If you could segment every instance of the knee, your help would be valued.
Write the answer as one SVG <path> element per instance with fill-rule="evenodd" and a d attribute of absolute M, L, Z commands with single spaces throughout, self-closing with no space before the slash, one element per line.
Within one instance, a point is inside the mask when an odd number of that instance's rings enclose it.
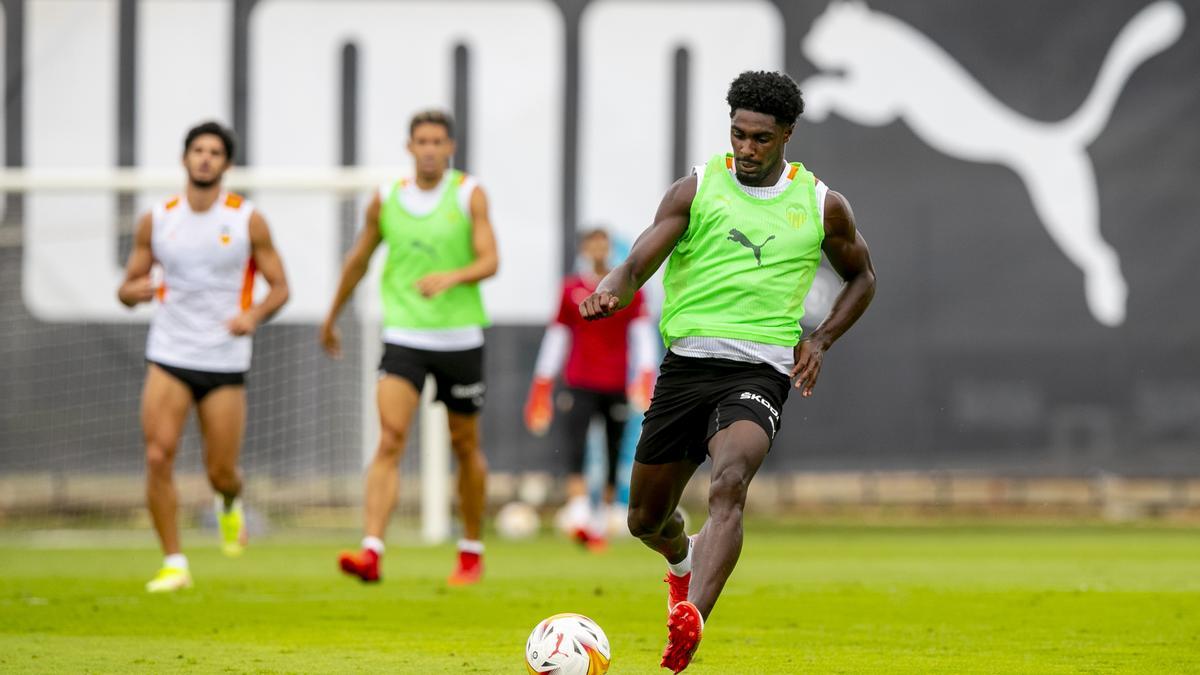
<path fill-rule="evenodd" d="M 236 492 L 239 480 L 236 468 L 232 467 L 216 467 L 210 466 L 207 470 L 208 479 L 210 484 L 216 492 L 224 494 Z"/>
<path fill-rule="evenodd" d="M 377 459 L 394 463 L 398 462 L 403 455 L 407 438 L 406 433 L 402 430 L 384 427 L 381 431 L 377 453 Z"/>
<path fill-rule="evenodd" d="M 174 448 L 170 448 L 158 443 L 150 442 L 146 448 L 146 463 L 148 472 L 153 475 L 170 475 L 173 467 Z"/>
<path fill-rule="evenodd" d="M 660 534 L 667 521 L 661 514 L 654 513 L 647 509 L 638 507 L 631 507 L 628 513 L 627 525 L 631 534 L 639 539 L 643 539 Z"/>
<path fill-rule="evenodd" d="M 710 517 L 718 517 L 728 515 L 734 512 L 741 511 L 745 504 L 750 478 L 746 473 L 738 469 L 731 468 L 723 470 L 713 476 L 710 487 L 709 496 L 709 505 Z"/>

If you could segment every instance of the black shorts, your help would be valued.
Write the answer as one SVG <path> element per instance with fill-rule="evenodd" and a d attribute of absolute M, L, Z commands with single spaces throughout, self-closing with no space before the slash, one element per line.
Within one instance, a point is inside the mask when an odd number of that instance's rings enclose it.
<path fill-rule="evenodd" d="M 560 420 L 565 432 L 566 468 L 569 473 L 582 474 L 586 452 L 588 431 L 593 418 L 598 415 L 603 419 L 605 427 L 607 458 L 606 484 L 612 486 L 616 484 L 617 463 L 628 414 L 628 404 L 625 392 L 603 392 L 567 386 L 555 399 L 561 413 Z"/>
<path fill-rule="evenodd" d="M 644 464 L 664 464 L 687 459 L 697 464 L 703 463 L 707 454 L 708 441 L 719 431 L 739 420 L 748 420 L 756 423 L 765 431 L 772 442 L 781 424 L 780 414 L 790 388 L 790 379 L 767 364 L 753 364 L 722 359 L 684 357 L 668 351 L 662 363 L 651 404 L 646 413 L 635 459 Z"/>
<path fill-rule="evenodd" d="M 483 379 L 483 347 L 459 351 L 435 351 L 415 349 L 386 343 L 379 369 L 381 376 L 392 375 L 410 381 L 419 393 L 423 388 L 427 375 L 433 375 L 436 386 L 436 400 L 443 402 L 450 411 L 466 414 L 477 413 L 483 405 L 486 389 Z"/>
<path fill-rule="evenodd" d="M 148 361 L 181 382 L 189 388 L 194 402 L 198 403 L 215 389 L 226 386 L 244 386 L 246 372 L 212 372 L 181 368 L 162 364 L 157 362 Z"/>

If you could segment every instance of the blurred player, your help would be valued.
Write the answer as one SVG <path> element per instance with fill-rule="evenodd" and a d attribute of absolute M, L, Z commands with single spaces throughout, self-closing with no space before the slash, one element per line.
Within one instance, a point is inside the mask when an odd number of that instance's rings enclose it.
<path fill-rule="evenodd" d="M 666 291 L 661 329 L 668 348 L 638 446 L 632 475 L 629 521 L 630 531 L 668 560 L 668 641 L 661 664 L 677 673 L 687 667 L 701 639 L 703 626 L 739 557 L 743 539 L 742 514 L 748 486 L 776 437 L 791 378 L 804 397 L 812 395 L 825 351 L 863 314 L 874 294 L 875 280 L 869 253 L 846 200 L 819 181 L 799 163 L 787 164 L 782 153 L 804 104 L 793 79 L 777 72 L 744 72 L 734 80 L 728 92 L 732 154 L 717 155 L 669 188 L 651 225 L 635 243 L 627 260 L 608 275 L 579 308 L 584 319 L 603 319 L 631 302 L 634 293 L 669 256 L 663 282 Z M 801 341 L 799 319 L 822 252 L 845 282 L 826 320 Z M 706 455 L 712 458 L 708 520 L 698 534 L 689 539 L 676 506 L 682 491 Z"/>
<path fill-rule="evenodd" d="M 411 119 L 408 149 L 415 159 L 415 176 L 381 187 L 368 206 L 364 226 L 347 257 L 335 296 L 320 333 L 321 346 L 332 356 L 340 356 L 340 337 L 335 325 L 339 313 L 366 272 L 372 254 L 382 242 L 388 245 L 382 280 L 385 349 L 380 368 L 377 397 L 381 428 L 378 448 L 365 476 L 365 534 L 360 552 L 344 552 L 338 560 L 342 570 L 365 581 L 379 581 L 383 539 L 398 493 L 398 465 L 427 374 L 435 378 L 437 399 L 448 408 L 450 442 L 458 464 L 458 489 L 465 538 L 459 541 L 458 565 L 447 581 L 453 586 L 478 582 L 483 572 L 481 533 L 487 466 L 480 444 L 479 412 L 484 400 L 483 363 L 484 326 L 487 322 L 478 282 L 497 273 L 498 257 L 485 194 L 475 179 L 448 167 L 455 150 L 452 119 L 442 111 L 425 111 Z"/>
<path fill-rule="evenodd" d="M 141 418 L 146 447 L 148 507 L 165 556 L 162 570 L 146 585 L 149 592 L 173 591 L 192 585 L 186 558 L 181 552 L 176 516 L 177 496 L 173 481 L 173 460 L 190 409 L 195 406 L 201 431 L 208 479 L 217 494 L 215 501 L 223 552 L 232 557 L 240 554 L 245 543 L 245 525 L 240 496 L 242 482 L 237 463 L 245 424 L 245 375 L 251 364 L 252 336 L 257 328 L 285 304 L 289 292 L 282 262 L 273 245 L 266 221 L 245 198 L 222 190 L 221 177 L 232 164 L 236 144 L 232 132 L 212 121 L 187 131 L 182 162 L 189 176 L 184 196 L 168 200 L 140 218 L 118 297 L 128 308 L 158 298 L 158 307 L 151 324 L 146 348 L 147 372 L 142 395 Z M 259 305 L 252 304 L 256 272 L 263 276 L 271 289 Z M 161 286 L 150 279 L 153 264 L 162 266 Z"/>
<path fill-rule="evenodd" d="M 525 408 L 525 426 L 538 436 L 547 432 L 553 415 L 552 386 L 566 359 L 565 388 L 558 398 L 564 416 L 560 419 L 566 435 L 567 492 L 566 523 L 577 540 L 595 551 L 605 548 L 609 513 L 615 498 L 617 466 L 630 400 L 640 411 L 648 407 L 653 386 L 657 336 L 648 316 L 641 292 L 636 292 L 629 306 L 607 322 L 586 322 L 580 317 L 578 306 L 609 271 L 610 238 L 603 229 L 594 229 L 583 234 L 580 241 L 581 272 L 564 280 L 557 316 L 547 329 L 538 355 L 533 382 Z M 592 509 L 583 472 L 589 426 L 596 415 L 604 419 L 607 451 L 607 472 L 602 504 Z M 628 356 L 632 350 L 636 373 L 627 398 Z"/>

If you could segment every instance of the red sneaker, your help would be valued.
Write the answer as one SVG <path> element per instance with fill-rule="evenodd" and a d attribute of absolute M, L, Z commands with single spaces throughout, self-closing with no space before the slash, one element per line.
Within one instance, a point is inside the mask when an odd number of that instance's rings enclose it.
<path fill-rule="evenodd" d="M 664 578 L 664 582 L 668 583 L 669 587 L 668 600 L 667 604 L 669 613 L 674 609 L 676 605 L 687 600 L 690 584 L 691 576 L 690 572 L 682 576 L 677 576 L 673 574 L 668 570 Z"/>
<path fill-rule="evenodd" d="M 668 630 L 668 640 L 660 663 L 661 667 L 670 669 L 674 673 L 679 673 L 687 668 L 697 649 L 702 636 L 703 619 L 697 607 L 693 604 L 685 600 L 679 602 L 670 612 L 667 624 Z"/>
<path fill-rule="evenodd" d="M 663 581 L 669 584 L 668 605 L 667 603 L 669 614 L 679 602 L 687 601 L 691 577 L 691 572 L 681 576 L 676 576 L 668 570 Z M 689 554 L 694 544 L 696 535 L 692 535 L 689 539 Z"/>
<path fill-rule="evenodd" d="M 379 563 L 380 557 L 378 553 L 369 549 L 364 549 L 358 552 L 342 552 L 339 557 L 339 564 L 342 571 L 348 575 L 357 576 L 362 582 L 378 582 L 380 578 Z"/>
<path fill-rule="evenodd" d="M 600 553 L 606 551 L 608 547 L 607 538 L 602 535 L 598 535 L 594 534 L 585 528 L 576 528 L 572 534 L 572 538 L 583 547 L 594 553 Z"/>
<path fill-rule="evenodd" d="M 458 563 L 453 573 L 448 577 L 447 582 L 450 586 L 463 586 L 478 583 L 481 579 L 483 571 L 482 554 L 459 550 Z"/>

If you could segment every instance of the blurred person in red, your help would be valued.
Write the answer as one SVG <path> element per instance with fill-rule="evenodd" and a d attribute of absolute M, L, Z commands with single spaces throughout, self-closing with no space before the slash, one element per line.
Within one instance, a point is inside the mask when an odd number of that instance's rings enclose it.
<path fill-rule="evenodd" d="M 567 277 L 562 284 L 557 315 L 547 328 L 538 356 L 533 381 L 524 410 L 525 426 L 536 435 L 546 435 L 554 416 L 555 401 L 560 414 L 559 425 L 564 437 L 567 503 L 560 523 L 577 541 L 593 550 L 601 550 L 606 546 L 609 515 L 615 499 L 617 465 L 630 405 L 643 412 L 648 407 L 653 390 L 659 336 L 647 310 L 643 293 L 636 293 L 630 305 L 615 315 L 613 322 L 589 322 L 582 319 L 577 307 L 594 291 L 598 282 L 609 272 L 610 238 L 605 229 L 597 228 L 582 233 L 579 240 L 578 274 Z M 589 427 L 596 416 L 603 418 L 606 440 L 607 469 L 602 504 L 592 506 L 583 472 Z M 554 381 L 562 371 L 564 388 L 553 397 Z"/>

